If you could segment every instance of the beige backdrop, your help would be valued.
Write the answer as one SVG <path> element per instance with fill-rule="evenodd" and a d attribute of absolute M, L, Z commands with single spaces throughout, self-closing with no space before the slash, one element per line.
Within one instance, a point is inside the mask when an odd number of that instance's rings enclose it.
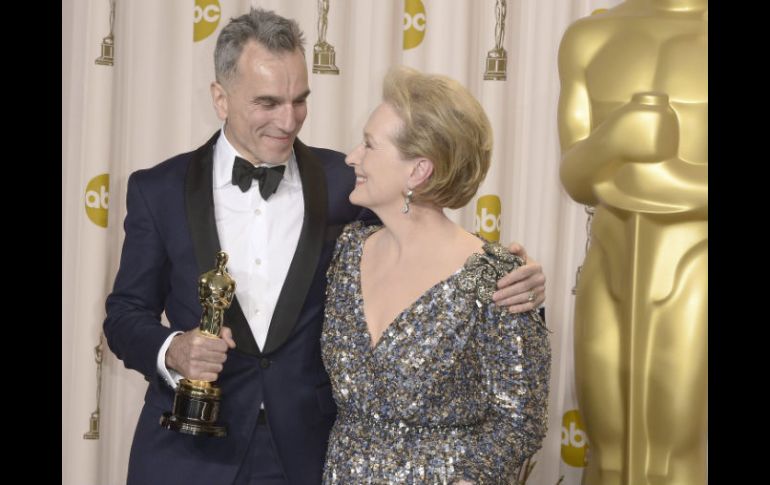
<path fill-rule="evenodd" d="M 213 77 L 213 49 L 218 31 L 232 17 L 245 13 L 253 3 L 297 19 L 307 36 L 308 66 L 312 70 L 312 49 L 317 39 L 317 0 L 64 0 L 62 6 L 62 425 L 62 483 L 69 485 L 116 484 L 125 483 L 128 453 L 146 385 L 139 373 L 126 370 L 106 347 L 103 353 L 99 440 L 82 439 L 97 401 L 97 369 L 94 348 L 99 343 L 104 307 L 117 267 L 122 240 L 126 180 L 130 173 L 201 145 L 220 125 L 210 104 L 209 84 Z M 311 74 L 310 113 L 300 136 L 304 143 L 346 151 L 356 143 L 368 113 L 379 101 L 382 77 L 390 65 L 401 64 L 452 76 L 462 82 L 480 99 L 492 122 L 496 137 L 492 168 L 478 195 L 498 195 L 502 214 L 483 213 L 482 229 L 499 224 L 502 242 L 519 241 L 545 266 L 547 277 L 547 322 L 552 331 L 553 357 L 549 431 L 529 484 L 554 484 L 564 474 L 564 485 L 578 485 L 585 455 L 585 436 L 576 421 L 572 366 L 572 319 L 574 274 L 584 255 L 585 219 L 583 208 L 567 198 L 558 180 L 559 152 L 556 113 L 559 85 L 556 61 L 559 42 L 568 24 L 597 8 L 614 6 L 619 0 L 508 0 L 504 26 L 508 64 L 506 81 L 483 80 L 487 52 L 495 47 L 496 0 L 330 0 L 326 40 L 335 47 L 339 75 Z M 110 34 L 110 9 L 114 2 L 114 65 L 97 64 L 105 37 Z M 465 208 L 451 215 L 471 231 L 476 223 L 476 198 Z"/>

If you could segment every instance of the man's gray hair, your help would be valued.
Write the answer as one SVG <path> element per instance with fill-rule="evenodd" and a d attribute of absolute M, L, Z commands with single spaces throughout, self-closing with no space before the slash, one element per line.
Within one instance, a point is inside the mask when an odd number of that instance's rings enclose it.
<path fill-rule="evenodd" d="M 292 52 L 298 49 L 304 54 L 304 35 L 296 21 L 278 15 L 272 11 L 268 11 L 260 8 L 252 8 L 249 13 L 232 19 L 228 25 L 224 27 L 218 37 L 214 54 L 216 81 L 222 84 L 233 79 L 237 72 L 237 63 L 244 46 L 248 41 L 253 40 L 265 47 L 269 52 L 280 53 Z"/>

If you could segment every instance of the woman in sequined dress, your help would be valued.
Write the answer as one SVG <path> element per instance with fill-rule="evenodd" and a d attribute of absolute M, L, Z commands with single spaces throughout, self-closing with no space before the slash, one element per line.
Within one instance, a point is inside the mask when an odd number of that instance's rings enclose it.
<path fill-rule="evenodd" d="M 358 222 L 348 226 L 340 236 L 328 274 L 326 314 L 321 341 L 323 359 L 332 383 L 339 414 L 331 433 L 324 472 L 325 484 L 507 484 L 513 471 L 539 449 L 546 431 L 550 352 L 548 333 L 537 311 L 512 314 L 492 304 L 491 296 L 498 278 L 524 262 L 499 245 L 487 243 L 462 229 L 445 215 L 442 209 L 463 207 L 472 198 L 488 170 L 492 146 L 491 126 L 481 106 L 463 86 L 448 78 L 401 68 L 391 71 L 385 81 L 382 103 L 374 110 L 364 129 L 363 142 L 348 155 L 346 162 L 356 170 L 356 184 L 349 200 L 374 211 L 384 225 L 367 227 Z"/>

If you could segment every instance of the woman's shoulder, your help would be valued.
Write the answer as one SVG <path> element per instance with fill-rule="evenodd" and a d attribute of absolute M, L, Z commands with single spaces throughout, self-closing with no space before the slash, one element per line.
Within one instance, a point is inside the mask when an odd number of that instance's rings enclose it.
<path fill-rule="evenodd" d="M 467 260 L 458 283 L 459 288 L 468 293 L 474 293 L 476 298 L 482 303 L 487 304 L 492 302 L 492 294 L 497 290 L 497 282 L 501 277 L 524 264 L 523 260 L 498 243 L 485 242 L 482 247 L 483 252 L 472 254 Z"/>
<path fill-rule="evenodd" d="M 346 225 L 338 238 L 338 244 L 347 244 L 355 242 L 360 242 L 364 240 L 372 233 L 381 227 L 380 225 L 367 225 L 360 221 L 356 221 Z"/>
<path fill-rule="evenodd" d="M 525 264 L 524 260 L 516 254 L 511 253 L 508 249 L 496 242 L 485 242 L 482 248 L 484 252 L 483 254 L 477 253 L 478 258 L 482 259 L 485 264 L 491 265 L 498 269 L 504 270 L 506 273 Z"/>
<path fill-rule="evenodd" d="M 474 292 L 480 309 L 485 308 L 489 317 L 494 316 L 491 321 L 508 327 L 514 320 L 521 332 L 534 332 L 541 336 L 545 336 L 550 332 L 537 309 L 515 314 L 509 313 L 505 308 L 492 305 L 492 295 L 497 289 L 497 281 L 505 275 L 525 264 L 524 260 L 499 244 L 486 242 L 483 246 L 483 253 L 476 253 L 472 255 L 465 267 L 467 275 L 463 282 L 466 286 L 466 291 Z"/>
<path fill-rule="evenodd" d="M 360 251 L 366 238 L 380 227 L 379 225 L 366 225 L 361 221 L 356 221 L 346 225 L 338 237 L 335 246 L 334 257 L 338 258 L 342 255 L 348 255 L 352 252 Z"/>

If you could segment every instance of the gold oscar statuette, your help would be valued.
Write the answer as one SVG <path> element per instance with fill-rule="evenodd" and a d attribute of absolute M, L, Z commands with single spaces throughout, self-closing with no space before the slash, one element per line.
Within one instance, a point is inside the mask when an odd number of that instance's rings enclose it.
<path fill-rule="evenodd" d="M 174 400 L 172 411 L 164 413 L 160 421 L 162 427 L 186 434 L 207 436 L 224 437 L 227 433 L 226 428 L 216 423 L 218 417 L 221 397 L 221 389 L 211 382 L 184 378 L 179 381 Z M 227 253 L 220 251 L 216 257 L 217 268 L 201 275 L 198 286 L 198 292 L 203 311 L 199 328 L 201 334 L 210 338 L 219 338 L 224 312 L 231 305 L 235 292 L 235 282 L 226 271 L 225 266 L 228 260 Z"/>
<path fill-rule="evenodd" d="M 112 66 L 114 63 L 114 38 L 113 31 L 115 15 L 115 4 L 116 0 L 109 0 L 110 6 L 110 32 L 108 36 L 104 37 L 101 46 L 101 55 L 94 61 L 98 65 Z"/>
<path fill-rule="evenodd" d="M 104 345 L 103 334 L 100 334 L 99 343 L 94 349 L 96 368 L 96 409 L 91 414 L 89 422 L 89 430 L 83 435 L 83 439 L 92 440 L 99 439 L 100 437 L 99 431 L 100 417 L 100 403 L 102 376 L 103 349 Z"/>
<path fill-rule="evenodd" d="M 503 46 L 503 41 L 505 34 L 505 21 L 507 10 L 507 0 L 496 0 L 495 12 L 496 16 L 495 33 L 495 48 L 488 52 L 486 60 L 486 68 L 484 76 L 484 80 L 506 80 L 507 53 Z"/>
<path fill-rule="evenodd" d="M 313 72 L 321 74 L 339 74 L 339 69 L 335 64 L 335 51 L 333 46 L 326 41 L 326 33 L 328 26 L 328 22 L 329 0 L 318 0 L 318 40 L 314 46 L 313 53 Z"/>

